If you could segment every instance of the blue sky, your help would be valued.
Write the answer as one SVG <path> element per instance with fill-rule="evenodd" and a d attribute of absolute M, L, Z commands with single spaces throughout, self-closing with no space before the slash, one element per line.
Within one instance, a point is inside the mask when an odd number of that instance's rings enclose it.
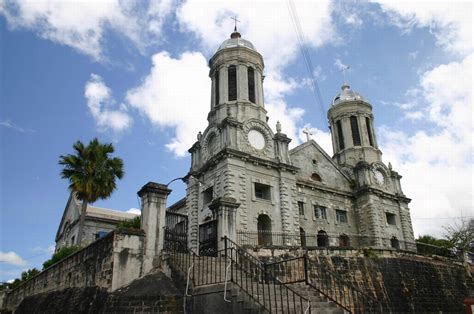
<path fill-rule="evenodd" d="M 158 1 L 138 3 L 129 1 L 107 0 L 100 3 L 44 0 L 20 1 L 0 1 L 0 149 L 0 252 L 0 282 L 17 277 L 22 270 L 39 266 L 49 257 L 58 225 L 68 197 L 67 182 L 59 178 L 59 155 L 72 152 L 72 144 L 77 140 L 88 141 L 94 137 L 115 144 L 116 155 L 124 159 L 126 175 L 110 199 L 96 202 L 97 206 L 126 211 L 138 207 L 136 192 L 148 181 L 165 182 L 188 173 L 190 160 L 187 151 L 196 138 L 197 131 L 205 129 L 210 100 L 207 61 L 233 28 L 232 16 L 238 16 L 241 35 L 253 43 L 266 60 L 265 101 L 272 128 L 278 119 L 296 146 L 306 138 L 301 131 L 305 126 L 312 129 L 314 139 L 332 155 L 327 122 L 311 90 L 307 70 L 301 55 L 286 1 Z M 402 187 L 406 195 L 413 199 L 411 206 L 415 234 L 443 235 L 442 227 L 473 215 L 472 41 L 472 5 L 468 2 L 387 2 L 319 1 L 314 3 L 294 1 L 324 103 L 324 114 L 342 83 L 341 66 L 350 65 L 346 80 L 373 104 L 378 141 L 384 154 L 382 158 L 403 176 Z M 184 196 L 184 184 L 174 183 L 171 203 Z"/>

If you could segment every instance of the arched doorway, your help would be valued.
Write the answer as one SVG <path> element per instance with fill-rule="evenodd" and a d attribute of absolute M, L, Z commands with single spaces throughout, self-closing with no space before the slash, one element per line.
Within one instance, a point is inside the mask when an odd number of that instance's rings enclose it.
<path fill-rule="evenodd" d="M 269 216 L 264 214 L 262 214 L 258 216 L 257 224 L 258 236 L 258 245 L 266 247 L 266 246 L 270 246 L 272 245 L 271 224 L 271 220 Z"/>
<path fill-rule="evenodd" d="M 317 243 L 318 247 L 325 247 L 329 246 L 329 239 L 327 234 L 324 230 L 320 230 L 317 235 Z"/>
<path fill-rule="evenodd" d="M 400 250 L 400 246 L 399 241 L 395 236 L 391 238 L 391 247 L 398 250 L 399 248 Z"/>
<path fill-rule="evenodd" d="M 301 245 L 304 249 L 306 246 L 306 236 L 305 231 L 304 229 L 300 227 L 300 237 Z"/>
<path fill-rule="evenodd" d="M 342 247 L 349 247 L 350 245 L 350 241 L 349 237 L 345 234 L 343 234 L 339 236 L 339 246 Z"/>

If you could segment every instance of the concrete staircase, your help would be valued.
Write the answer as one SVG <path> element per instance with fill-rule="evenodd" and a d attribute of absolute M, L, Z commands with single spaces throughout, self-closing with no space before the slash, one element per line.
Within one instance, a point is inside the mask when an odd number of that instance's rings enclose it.
<path fill-rule="evenodd" d="M 171 267 L 180 269 L 186 278 L 188 269 L 194 286 L 187 292 L 193 296 L 187 298 L 192 300 L 190 308 L 197 313 L 203 311 L 207 313 L 300 313 L 344 313 L 344 311 L 322 296 L 315 290 L 304 283 L 284 285 L 270 278 L 265 278 L 259 267 L 249 262 L 231 263 L 222 256 L 217 257 L 199 256 L 192 257 L 188 254 L 178 253 L 168 260 Z M 232 302 L 224 302 L 224 290 L 227 270 L 227 290 L 226 299 Z"/>

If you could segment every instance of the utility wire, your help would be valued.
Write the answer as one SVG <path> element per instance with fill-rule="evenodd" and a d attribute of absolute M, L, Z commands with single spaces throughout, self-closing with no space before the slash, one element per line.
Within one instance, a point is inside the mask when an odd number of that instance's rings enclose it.
<path fill-rule="evenodd" d="M 326 122 L 325 115 L 326 111 L 317 80 L 314 75 L 313 66 L 309 52 L 307 47 L 305 38 L 295 6 L 292 0 L 288 0 L 287 3 L 288 9 L 294 26 L 302 56 L 309 74 L 309 78 L 311 83 L 312 90 L 317 102 L 319 102 L 319 107 L 323 123 L 323 126 Z"/>

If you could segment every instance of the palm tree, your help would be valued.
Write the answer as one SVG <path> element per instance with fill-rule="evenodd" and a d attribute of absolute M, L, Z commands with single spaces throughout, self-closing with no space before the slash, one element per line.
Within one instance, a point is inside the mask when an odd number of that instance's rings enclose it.
<path fill-rule="evenodd" d="M 61 177 L 69 180 L 69 188 L 82 203 L 79 224 L 78 244 L 81 245 L 85 218 L 88 203 L 92 203 L 99 199 L 104 199 L 109 197 L 116 187 L 116 178 L 121 179 L 124 175 L 122 159 L 116 157 L 111 158 L 110 154 L 114 153 L 114 148 L 112 144 L 100 144 L 96 137 L 86 147 L 81 141 L 77 141 L 73 146 L 76 154 L 71 154 L 64 156 L 60 156 L 59 164 L 63 166 L 61 173 Z"/>

